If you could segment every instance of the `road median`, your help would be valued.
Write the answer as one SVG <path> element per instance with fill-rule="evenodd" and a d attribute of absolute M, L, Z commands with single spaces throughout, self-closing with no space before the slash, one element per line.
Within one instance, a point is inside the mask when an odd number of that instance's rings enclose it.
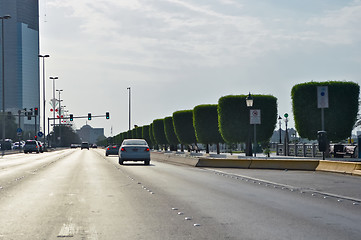
<path fill-rule="evenodd" d="M 157 160 L 155 161 L 169 162 L 197 167 L 231 168 L 256 169 L 292 170 L 315 171 L 322 171 L 348 174 L 361 176 L 361 162 L 350 162 L 326 160 L 294 158 L 279 158 L 281 159 L 273 158 L 249 158 L 245 157 L 241 158 L 220 158 L 203 156 L 193 156 L 189 153 L 159 152 L 152 152 L 152 159 Z"/>

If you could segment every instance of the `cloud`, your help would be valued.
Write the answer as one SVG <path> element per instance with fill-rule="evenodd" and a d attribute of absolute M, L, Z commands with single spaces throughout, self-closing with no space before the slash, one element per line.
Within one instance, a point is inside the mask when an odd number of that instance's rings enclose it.
<path fill-rule="evenodd" d="M 359 43 L 361 40 L 360 24 L 361 20 L 361 5 L 360 1 L 355 1 L 350 5 L 337 10 L 329 11 L 325 12 L 323 16 L 311 18 L 306 23 L 310 28 L 317 29 L 317 31 L 312 31 L 302 34 L 305 39 L 316 41 L 327 44 L 331 45 L 344 44 L 352 44 Z"/>
<path fill-rule="evenodd" d="M 94 48 L 87 54 L 93 54 L 95 58 L 99 54 L 114 52 L 104 61 L 117 62 L 120 68 L 128 68 L 134 66 L 145 68 L 176 70 L 185 67 L 198 66 L 202 67 L 236 65 L 251 59 L 255 59 L 276 51 L 284 51 L 301 45 L 306 46 L 312 44 L 351 44 L 360 40 L 361 33 L 357 30 L 361 21 L 361 6 L 359 1 L 337 10 L 322 12 L 318 16 L 307 19 L 283 19 L 278 16 L 274 18 L 263 16 L 252 16 L 250 12 L 246 15 L 243 11 L 244 6 L 232 0 L 217 0 L 219 4 L 237 8 L 238 14 L 228 8 L 217 8 L 218 5 L 208 5 L 188 0 L 135 0 L 131 1 L 105 0 L 92 1 L 82 0 L 75 1 L 67 0 L 56 0 L 50 4 L 54 7 L 67 9 L 67 17 L 78 19 L 79 29 L 87 40 L 94 43 Z M 99 46 L 98 42 L 102 42 L 105 46 Z"/>
<path fill-rule="evenodd" d="M 91 39 L 101 40 L 121 55 L 124 51 L 128 54 L 126 59 L 130 60 L 130 51 L 134 54 L 133 64 L 160 66 L 171 68 L 176 68 L 180 65 L 197 65 L 212 66 L 222 64 L 230 64 L 241 57 L 245 59 L 263 51 L 267 46 L 265 37 L 270 33 L 257 18 L 242 15 L 236 16 L 215 10 L 208 6 L 199 4 L 193 1 L 168 0 L 146 1 L 142 0 L 126 1 L 101 0 L 94 2 L 82 0 L 76 1 L 63 0 L 52 2 L 53 7 L 68 9 L 68 17 L 78 19 L 80 23 L 80 30 Z M 227 4 L 237 4 L 233 1 L 221 1 Z"/>

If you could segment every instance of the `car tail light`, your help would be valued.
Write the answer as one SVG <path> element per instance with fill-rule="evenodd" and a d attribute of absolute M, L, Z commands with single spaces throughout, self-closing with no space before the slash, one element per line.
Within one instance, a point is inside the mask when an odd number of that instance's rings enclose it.
<path fill-rule="evenodd" d="M 123 146 L 121 149 L 122 152 L 125 152 L 126 150 Z"/>
<path fill-rule="evenodd" d="M 109 150 L 109 147 L 106 149 Z"/>
<path fill-rule="evenodd" d="M 113 146 L 114 150 L 116 147 L 117 146 Z"/>
<path fill-rule="evenodd" d="M 148 151 L 151 149 L 147 148 L 145 150 L 146 152 L 150 152 Z"/>

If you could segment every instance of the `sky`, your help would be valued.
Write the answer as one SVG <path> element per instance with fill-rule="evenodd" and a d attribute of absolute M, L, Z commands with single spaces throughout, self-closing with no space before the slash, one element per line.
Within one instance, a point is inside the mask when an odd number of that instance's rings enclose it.
<path fill-rule="evenodd" d="M 93 116 L 110 112 L 110 121 L 104 118 L 78 119 L 74 121 L 77 130 L 86 123 L 95 128 L 104 128 L 106 136 L 116 135 L 128 130 L 128 108 L 129 86 L 131 90 L 131 125 L 148 125 L 156 119 L 172 116 L 174 111 L 191 109 L 200 104 L 217 104 L 220 97 L 228 95 L 253 94 L 274 95 L 277 99 L 279 115 L 289 114 L 289 127 L 294 127 L 292 109 L 291 90 L 294 85 L 311 81 L 326 81 L 330 80 L 351 81 L 361 84 L 361 0 L 259 0 L 255 1 L 243 0 L 99 0 L 95 1 L 81 0 L 40 0 L 40 54 L 51 55 L 45 61 L 46 78 L 57 76 L 56 89 L 63 89 L 61 97 L 67 110 L 75 116 L 84 116 L 91 112 Z M 52 80 L 46 80 L 47 103 L 52 97 Z M 47 111 L 50 117 L 49 105 Z"/>

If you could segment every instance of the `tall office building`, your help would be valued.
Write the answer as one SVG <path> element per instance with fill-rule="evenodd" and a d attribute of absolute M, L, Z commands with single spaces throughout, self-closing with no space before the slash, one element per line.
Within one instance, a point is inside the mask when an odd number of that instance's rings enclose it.
<path fill-rule="evenodd" d="M 0 0 L 0 16 L 10 15 L 12 18 L 4 20 L 4 39 L 1 39 L 0 44 L 4 44 L 5 100 L 5 112 L 11 111 L 16 116 L 19 110 L 28 109 L 36 107 L 40 107 L 40 92 L 39 69 L 39 61 L 38 57 L 39 51 L 39 13 L 38 0 Z M 34 131 L 35 127 L 35 119 L 29 120 L 23 117 L 21 119 L 21 127 L 26 131 Z M 36 125 L 39 130 L 39 116 Z M 0 86 L 0 94 L 2 94 L 2 83 Z M 2 97 L 0 97 L 0 106 L 2 106 Z M 0 76 L 2 76 L 2 68 L 0 68 Z M 2 60 L 0 57 L 0 65 Z M 2 30 L 0 25 L 0 31 Z"/>

